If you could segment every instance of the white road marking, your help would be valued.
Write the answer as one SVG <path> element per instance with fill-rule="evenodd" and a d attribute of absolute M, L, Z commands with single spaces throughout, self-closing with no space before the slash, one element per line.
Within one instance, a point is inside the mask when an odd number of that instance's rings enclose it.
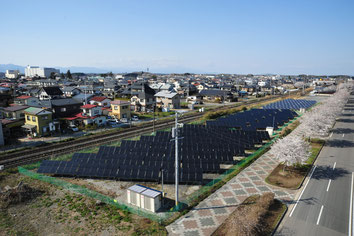
<path fill-rule="evenodd" d="M 333 131 L 330 135 L 331 138 L 333 134 Z"/>
<path fill-rule="evenodd" d="M 341 136 L 344 137 L 346 135 L 344 134 Z"/>
<path fill-rule="evenodd" d="M 333 169 L 334 170 L 336 166 L 336 162 L 334 162 Z"/>
<path fill-rule="evenodd" d="M 349 220 L 349 224 L 348 235 L 351 236 L 352 236 L 352 222 L 353 206 L 353 187 L 354 173 L 352 172 L 351 188 L 350 197 L 350 203 Z"/>
<path fill-rule="evenodd" d="M 297 201 L 296 202 L 296 203 L 293 208 L 289 216 L 290 217 L 291 217 L 294 211 L 297 206 L 297 205 L 303 194 L 313 174 L 317 166 L 313 166 L 315 167 L 313 168 L 308 180 L 301 193 Z"/>
<path fill-rule="evenodd" d="M 322 204 L 320 211 L 317 221 L 316 225 L 317 224 L 318 226 L 320 219 L 323 209 L 323 205 Z"/>
<path fill-rule="evenodd" d="M 328 183 L 328 185 L 326 191 L 328 192 L 331 182 L 331 178 Z"/>

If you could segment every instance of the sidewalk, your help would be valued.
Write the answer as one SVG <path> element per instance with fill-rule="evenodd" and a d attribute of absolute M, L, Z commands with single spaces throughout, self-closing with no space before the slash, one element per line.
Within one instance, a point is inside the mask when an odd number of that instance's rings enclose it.
<path fill-rule="evenodd" d="M 195 235 L 204 236 L 212 234 L 236 208 L 236 206 L 244 201 L 249 195 L 260 194 L 267 192 L 274 192 L 277 199 L 290 201 L 294 199 L 296 190 L 284 190 L 267 184 L 264 180 L 269 174 L 278 164 L 278 163 L 270 158 L 268 153 L 266 153 L 232 179 L 226 184 L 214 193 L 200 203 L 188 213 L 166 227 L 166 228 L 170 235 Z"/>

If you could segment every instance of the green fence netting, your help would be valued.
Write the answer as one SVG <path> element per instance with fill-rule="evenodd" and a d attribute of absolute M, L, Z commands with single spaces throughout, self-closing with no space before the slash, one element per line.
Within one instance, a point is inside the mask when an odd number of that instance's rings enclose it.
<path fill-rule="evenodd" d="M 272 140 L 265 144 L 256 151 L 243 159 L 226 171 L 208 183 L 192 194 L 186 199 L 182 201 L 177 205 L 166 212 L 157 214 L 129 205 L 119 202 L 112 198 L 82 186 L 70 183 L 62 179 L 41 174 L 31 171 L 32 170 L 39 167 L 40 163 L 39 162 L 22 167 L 18 167 L 19 172 L 29 177 L 43 181 L 63 188 L 76 193 L 85 195 L 92 198 L 114 206 L 119 209 L 128 211 L 132 213 L 152 220 L 161 223 L 166 221 L 172 217 L 176 211 L 180 211 L 188 207 L 192 207 L 215 191 L 228 181 L 239 173 L 239 172 L 250 164 L 269 149 L 272 144 L 279 138 L 279 135 L 275 135 Z M 277 131 L 281 131 L 284 128 L 298 119 L 298 116 L 278 129 Z"/>
<path fill-rule="evenodd" d="M 163 221 L 169 217 L 169 215 L 162 216 L 146 211 L 142 209 L 120 203 L 116 200 L 112 198 L 89 189 L 83 186 L 78 185 L 70 183 L 61 179 L 41 174 L 34 172 L 22 167 L 17 167 L 20 173 L 32 178 L 49 183 L 56 186 L 64 188 L 64 189 L 96 199 L 107 204 L 113 205 L 119 209 L 128 211 L 132 213 L 161 223 Z"/>

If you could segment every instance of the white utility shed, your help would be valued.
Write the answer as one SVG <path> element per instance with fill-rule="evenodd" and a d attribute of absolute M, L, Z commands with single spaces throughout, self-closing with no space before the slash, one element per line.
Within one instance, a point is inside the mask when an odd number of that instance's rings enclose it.
<path fill-rule="evenodd" d="M 127 189 L 127 197 L 128 203 L 135 205 L 142 208 L 150 211 L 155 212 L 161 207 L 161 202 L 162 192 L 140 185 L 137 184 L 132 186 Z"/>

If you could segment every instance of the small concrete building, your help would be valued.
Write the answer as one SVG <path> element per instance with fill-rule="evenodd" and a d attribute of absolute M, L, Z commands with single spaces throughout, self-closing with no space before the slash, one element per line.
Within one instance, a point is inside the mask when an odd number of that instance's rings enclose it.
<path fill-rule="evenodd" d="M 127 199 L 128 203 L 144 209 L 150 211 L 154 212 L 158 211 L 161 206 L 161 202 L 162 192 L 140 185 L 137 184 L 132 186 L 127 189 Z"/>

